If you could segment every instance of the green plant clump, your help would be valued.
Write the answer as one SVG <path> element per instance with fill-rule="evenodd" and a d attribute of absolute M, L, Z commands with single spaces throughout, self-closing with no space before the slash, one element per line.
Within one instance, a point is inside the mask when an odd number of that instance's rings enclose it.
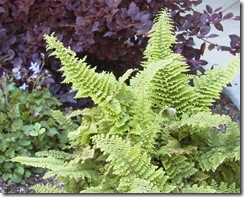
<path fill-rule="evenodd" d="M 77 91 L 76 98 L 88 97 L 92 98 L 96 106 L 82 111 L 82 122 L 78 129 L 69 132 L 68 136 L 71 146 L 75 149 L 75 153 L 71 154 L 60 152 L 44 151 L 37 153 L 37 157 L 17 157 L 12 160 L 24 164 L 39 167 L 43 167 L 49 169 L 44 178 L 54 176 L 65 185 L 62 189 L 57 185 L 35 185 L 34 189 L 38 192 L 83 193 L 221 193 L 240 193 L 240 130 L 237 123 L 231 121 L 229 117 L 224 115 L 212 114 L 209 108 L 218 97 L 223 87 L 229 82 L 239 68 L 241 58 L 238 56 L 228 63 L 226 67 L 220 67 L 206 71 L 205 75 L 192 76 L 185 74 L 188 69 L 181 55 L 173 53 L 170 47 L 176 41 L 172 31 L 173 27 L 167 11 L 163 10 L 157 16 L 153 27 L 150 33 L 150 39 L 144 55 L 142 65 L 145 69 L 137 72 L 135 76 L 130 78 L 129 86 L 125 82 L 135 70 L 129 70 L 117 80 L 111 73 L 97 73 L 85 63 L 85 59 L 78 60 L 74 52 L 67 48 L 53 36 L 45 36 L 49 49 L 55 49 L 52 55 L 58 57 L 64 66 L 60 69 L 64 72 L 65 83 L 72 83 L 72 89 Z M 193 81 L 194 86 L 189 85 L 189 80 Z"/>
<path fill-rule="evenodd" d="M 21 90 L 15 86 L 14 82 L 9 82 L 7 76 L 2 76 L 0 82 L 0 160 L 0 170 L 1 178 L 5 181 L 20 183 L 24 183 L 24 178 L 30 176 L 32 171 L 21 164 L 11 162 L 10 159 L 17 156 L 33 156 L 35 152 L 42 150 L 55 149 L 63 150 L 68 142 L 67 133 L 65 132 L 61 132 L 61 128 L 56 125 L 55 121 L 51 116 L 51 109 L 61 105 L 60 101 L 53 96 L 51 94 L 48 88 L 44 88 L 40 90 L 36 90 L 31 92 Z M 33 170 L 38 173 L 44 170 L 39 168 Z"/>

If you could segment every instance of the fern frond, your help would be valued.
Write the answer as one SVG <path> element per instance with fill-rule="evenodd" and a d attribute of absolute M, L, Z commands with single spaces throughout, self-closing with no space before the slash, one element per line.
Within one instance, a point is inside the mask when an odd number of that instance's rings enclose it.
<path fill-rule="evenodd" d="M 185 116 L 184 114 L 181 121 L 180 122 L 180 126 L 178 127 L 188 126 L 202 128 L 209 128 L 213 127 L 217 128 L 221 125 L 227 124 L 231 122 L 231 121 L 230 117 L 226 115 L 212 114 L 209 112 L 200 112 L 198 113 L 192 114 L 189 118 L 187 114 Z"/>
<path fill-rule="evenodd" d="M 38 193 L 46 194 L 55 193 L 68 193 L 65 190 L 65 189 L 55 186 L 56 185 L 47 184 L 43 185 L 45 184 L 37 184 L 33 186 L 30 188 L 34 190 Z"/>
<path fill-rule="evenodd" d="M 97 181 L 99 180 L 99 175 L 96 171 L 92 170 L 81 170 L 75 166 L 69 167 L 71 166 L 67 166 L 60 168 L 56 168 L 56 169 L 52 171 L 48 171 L 43 178 L 45 179 L 53 176 L 62 177 L 69 177 L 77 181 L 84 180 L 86 178 L 91 179 Z"/>
<path fill-rule="evenodd" d="M 193 81 L 195 89 L 195 90 L 198 94 L 198 97 L 196 106 L 201 107 L 208 108 L 206 107 L 211 106 L 214 101 L 218 98 L 221 91 L 224 86 L 231 81 L 236 74 L 240 67 L 240 56 L 238 53 L 238 55 L 227 63 L 226 67 L 220 66 L 216 68 L 212 69 L 208 69 L 205 71 L 205 75 L 195 76 Z"/>
<path fill-rule="evenodd" d="M 240 188 L 237 188 L 235 183 L 230 184 L 223 182 L 221 182 L 219 187 L 217 188 L 216 188 L 219 192 L 220 193 L 233 193 L 231 194 L 236 193 L 240 193 Z"/>
<path fill-rule="evenodd" d="M 149 64 L 156 61 L 161 60 L 167 59 L 169 55 L 173 53 L 173 52 L 170 47 L 172 46 L 172 44 L 176 43 L 176 39 L 174 35 L 172 34 L 173 30 L 173 23 L 167 10 L 161 10 L 157 15 L 154 20 L 154 24 L 152 28 L 149 33 L 151 34 L 145 51 L 144 52 L 144 58 L 147 60 L 141 65 L 145 67 Z"/>
<path fill-rule="evenodd" d="M 70 153 L 62 152 L 64 151 L 54 150 L 49 150 L 47 151 L 40 151 L 35 154 L 38 157 L 52 157 L 56 159 L 70 160 L 75 158 L 75 155 Z"/>
<path fill-rule="evenodd" d="M 111 188 L 104 187 L 100 185 L 99 186 L 91 187 L 90 187 L 86 189 L 81 191 L 80 193 L 94 193 L 98 194 L 99 192 L 99 194 L 104 193 L 118 193 L 118 190 Z"/>
<path fill-rule="evenodd" d="M 199 164 L 202 169 L 207 171 L 211 169 L 213 171 L 214 171 L 225 161 L 239 161 L 240 155 L 240 131 L 237 126 L 237 123 L 231 123 L 227 129 L 225 133 L 213 131 L 209 133 L 209 137 L 208 142 L 209 147 L 204 148 L 200 151 Z"/>
<path fill-rule="evenodd" d="M 185 156 L 175 154 L 170 156 L 165 155 L 161 156 L 161 159 L 162 163 L 167 175 L 168 175 L 170 180 L 177 185 L 185 181 L 195 173 L 199 170 L 195 168 L 194 167 L 194 163 L 188 160 Z"/>
<path fill-rule="evenodd" d="M 55 121 L 57 121 L 59 125 L 61 125 L 66 131 L 70 131 L 75 130 L 78 126 L 77 124 L 73 123 L 71 119 L 69 118 L 71 117 L 69 117 L 59 110 L 52 110 L 51 113 L 51 115 Z"/>
<path fill-rule="evenodd" d="M 167 180 L 167 176 L 166 176 L 164 171 L 160 168 L 161 169 L 156 170 L 156 166 L 154 166 L 150 163 L 150 159 L 148 158 L 146 153 L 141 153 L 139 146 L 133 146 L 127 141 L 122 140 L 119 136 L 112 136 L 101 134 L 102 135 L 97 135 L 91 138 L 95 141 L 96 147 L 100 149 L 107 154 L 109 154 L 107 161 L 113 163 L 113 173 L 120 176 L 125 176 L 131 174 L 137 177 L 137 178 L 144 179 L 149 181 L 162 192 L 167 192 L 172 191 L 173 187 L 169 185 L 165 186 Z"/>
<path fill-rule="evenodd" d="M 151 98 L 154 106 L 161 109 L 167 106 L 176 109 L 176 114 L 180 117 L 184 113 L 191 113 L 196 109 L 192 105 L 196 99 L 196 93 L 194 92 L 194 88 L 189 85 L 189 77 L 183 73 L 188 70 L 185 63 L 183 63 L 181 55 L 173 54 L 169 56 L 168 55 L 168 59 L 164 60 L 165 66 L 157 72 L 151 82 Z"/>
<path fill-rule="evenodd" d="M 89 65 L 87 65 L 85 61 L 87 59 L 85 58 L 78 60 L 75 53 L 71 50 L 69 48 L 65 48 L 62 42 L 58 41 L 53 35 L 51 36 L 45 35 L 44 37 L 48 44 L 47 49 L 56 49 L 51 55 L 55 56 L 60 59 L 62 64 L 65 65 L 59 70 L 64 71 L 65 81 L 64 79 L 63 83 L 72 83 L 72 89 L 78 91 L 75 98 L 91 97 L 95 104 L 105 105 L 110 104 L 116 108 L 119 106 L 115 105 L 109 102 L 115 102 L 111 99 L 116 89 L 118 83 L 114 75 L 103 72 L 99 73 L 94 72 L 95 69 L 91 69 Z M 114 112 L 117 113 L 116 109 Z"/>
<path fill-rule="evenodd" d="M 69 118 L 74 117 L 81 115 L 82 115 L 82 110 L 76 110 L 74 111 L 73 111 L 70 113 L 68 115 Z"/>
<path fill-rule="evenodd" d="M 133 177 L 128 176 L 126 177 L 121 177 L 119 185 L 117 189 L 120 193 L 155 193 L 160 193 L 160 189 L 159 191 L 158 188 L 154 187 L 152 183 L 149 181 L 144 179 L 140 179 L 132 176 Z M 129 188 L 131 189 L 128 189 Z"/>
<path fill-rule="evenodd" d="M 197 146 L 190 145 L 184 146 L 182 146 L 180 142 L 176 139 L 174 138 L 172 138 L 168 140 L 168 143 L 157 150 L 157 155 L 161 155 L 165 154 L 169 156 L 173 155 L 171 154 L 185 155 L 196 154 L 197 150 Z"/>
<path fill-rule="evenodd" d="M 64 162 L 61 160 L 50 157 L 46 158 L 37 157 L 39 158 L 31 157 L 18 156 L 10 160 L 13 162 L 18 162 L 25 165 L 30 166 L 44 168 L 51 170 L 55 170 L 56 168 L 61 167 L 64 165 Z"/>
<path fill-rule="evenodd" d="M 217 191 L 210 186 L 199 186 L 196 184 L 195 184 L 191 186 L 187 185 L 188 186 L 184 188 L 179 192 L 182 193 L 203 193 L 201 194 L 208 193 L 217 193 Z"/>

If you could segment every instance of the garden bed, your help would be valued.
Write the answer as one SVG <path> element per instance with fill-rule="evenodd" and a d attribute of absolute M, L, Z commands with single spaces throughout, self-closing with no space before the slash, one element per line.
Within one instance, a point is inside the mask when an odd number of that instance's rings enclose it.
<path fill-rule="evenodd" d="M 49 183 L 53 184 L 55 180 L 51 178 L 47 179 L 43 179 L 44 174 L 33 174 L 29 177 L 31 178 L 26 179 L 26 184 L 24 185 L 12 183 L 10 184 L 3 182 L 1 178 L 0 179 L 0 192 L 3 193 L 35 193 L 35 191 L 29 188 L 33 185 L 40 183 L 46 184 Z M 233 104 L 229 97 L 225 94 L 223 92 L 220 96 L 220 99 L 217 100 L 211 108 L 212 112 L 220 114 L 225 114 L 230 116 L 232 120 L 238 122 L 238 123 L 240 127 L 240 112 L 237 107 Z"/>

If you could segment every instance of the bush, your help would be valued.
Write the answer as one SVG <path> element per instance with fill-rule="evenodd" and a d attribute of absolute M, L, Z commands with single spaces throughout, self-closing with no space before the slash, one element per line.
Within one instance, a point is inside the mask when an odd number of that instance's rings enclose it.
<path fill-rule="evenodd" d="M 50 92 L 48 88 L 45 88 L 33 91 L 29 93 L 28 90 L 22 90 L 16 87 L 15 84 L 4 75 L 0 80 L 0 138 L 1 142 L 0 147 L 0 173 L 3 181 L 12 181 L 18 183 L 24 183 L 24 178 L 29 177 L 32 171 L 28 168 L 26 168 L 22 165 L 10 162 L 10 159 L 17 156 L 33 156 L 34 153 L 39 150 L 57 149 L 61 150 L 66 148 L 68 139 L 66 133 L 61 131 L 62 129 L 56 125 L 54 120 L 51 117 L 51 109 L 61 105 L 61 104 Z M 35 169 L 34 172 L 42 172 L 42 169 Z"/>
<path fill-rule="evenodd" d="M 196 73 L 196 70 L 202 70 L 202 66 L 207 63 L 200 58 L 204 51 L 204 40 L 201 49 L 194 48 L 194 38 L 198 37 L 205 40 L 218 35 L 211 34 L 211 26 L 215 26 L 217 29 L 223 31 L 221 21 L 228 19 L 238 19 L 229 13 L 223 17 L 221 9 L 213 10 L 209 5 L 204 13 L 199 13 L 193 10 L 193 7 L 201 3 L 201 0 L 196 1 L 184 0 L 159 1 L 153 0 L 142 1 L 142 0 L 127 1 L 117 0 L 94 0 L 90 1 L 82 0 L 74 0 L 70 1 L 66 0 L 55 1 L 51 0 L 43 1 L 35 0 L 19 1 L 21 0 L 14 1 L 0 0 L 0 38 L 1 44 L 0 48 L 1 64 L 6 69 L 22 65 L 26 67 L 38 59 L 41 59 L 41 54 L 47 55 L 45 51 L 45 44 L 42 38 L 44 34 L 49 34 L 54 31 L 58 38 L 64 42 L 66 46 L 70 46 L 80 57 L 88 55 L 87 61 L 93 66 L 98 65 L 98 70 L 103 70 L 112 71 L 116 77 L 121 76 L 128 68 L 141 68 L 140 63 L 142 59 L 142 54 L 146 46 L 148 38 L 148 32 L 151 28 L 155 14 L 162 8 L 168 8 L 171 13 L 176 31 L 179 32 L 177 39 L 179 43 L 174 46 L 174 51 L 183 55 L 191 68 L 191 73 Z M 60 63 L 54 59 L 49 59 L 46 63 L 48 70 L 52 73 L 56 83 L 52 85 L 52 91 L 64 101 L 69 102 L 69 97 L 64 95 L 71 87 L 61 87 L 65 90 L 60 90 L 60 84 L 61 80 L 59 75 L 56 71 L 60 67 Z M 216 47 L 221 50 L 227 50 L 234 54 L 240 52 L 240 38 L 235 35 L 230 35 L 231 42 L 229 47 L 219 46 L 212 43 L 209 48 Z M 186 11 L 190 11 L 186 16 Z"/>

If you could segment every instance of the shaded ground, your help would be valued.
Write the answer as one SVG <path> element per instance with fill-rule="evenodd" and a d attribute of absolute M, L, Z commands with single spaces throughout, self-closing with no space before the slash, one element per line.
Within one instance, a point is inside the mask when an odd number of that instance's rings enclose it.
<path fill-rule="evenodd" d="M 53 183 L 55 179 L 50 178 L 46 180 L 42 179 L 43 175 L 36 174 L 32 174 L 30 178 L 26 179 L 26 184 L 24 185 L 16 184 L 14 183 L 8 184 L 2 181 L 1 176 L 0 179 L 0 193 L 35 193 L 35 191 L 29 188 L 33 185 L 40 183 L 46 184 L 47 183 Z M 238 122 L 240 126 L 240 112 L 237 108 L 232 102 L 229 98 L 229 97 L 224 94 L 221 94 L 220 99 L 216 101 L 211 109 L 213 113 L 224 114 L 229 115 L 232 119 L 234 121 Z"/>

